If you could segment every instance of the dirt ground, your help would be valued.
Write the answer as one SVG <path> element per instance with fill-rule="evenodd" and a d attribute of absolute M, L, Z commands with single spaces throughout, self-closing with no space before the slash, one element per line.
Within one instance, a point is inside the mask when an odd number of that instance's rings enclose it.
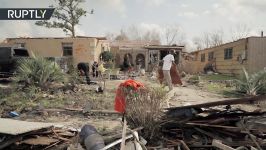
<path fill-rule="evenodd" d="M 102 94 L 95 94 L 96 85 L 81 85 L 81 89 L 79 92 L 70 94 L 65 92 L 66 98 L 59 98 L 63 94 L 56 95 L 50 99 L 49 98 L 50 102 L 42 104 L 50 109 L 56 106 L 50 104 L 58 101 L 62 101 L 66 100 L 68 102 L 59 105 L 62 107 L 56 107 L 55 111 L 47 112 L 45 111 L 41 113 L 34 113 L 34 107 L 25 113 L 20 114 L 20 116 L 16 119 L 31 121 L 35 121 L 56 123 L 77 128 L 81 127 L 85 124 L 92 124 L 102 133 L 114 130 L 121 130 L 121 115 L 91 114 L 87 114 L 72 112 L 74 113 L 63 113 L 57 110 L 57 108 L 61 109 L 64 108 L 87 109 L 93 109 L 108 110 L 113 111 L 113 109 L 115 94 L 116 89 L 123 80 L 112 80 L 106 82 L 106 92 Z M 226 98 L 222 95 L 216 94 L 197 87 L 193 85 L 186 84 L 186 87 L 176 87 L 171 91 L 167 93 L 166 99 L 169 100 L 171 107 L 189 105 L 221 100 Z M 157 87 L 161 86 L 156 80 L 152 80 L 147 77 L 139 77 L 135 79 L 143 83 L 147 86 L 152 87 Z M 1 84 L 0 88 L 7 88 L 10 86 L 7 84 Z M 92 107 L 91 103 L 95 103 L 98 104 Z M 39 99 L 40 103 L 43 101 Z M 165 88 L 168 89 L 167 85 Z"/>

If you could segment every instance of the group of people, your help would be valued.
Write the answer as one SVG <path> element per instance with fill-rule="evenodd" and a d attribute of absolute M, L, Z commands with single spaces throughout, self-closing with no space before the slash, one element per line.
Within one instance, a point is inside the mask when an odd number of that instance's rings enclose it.
<path fill-rule="evenodd" d="M 89 72 L 90 69 L 88 68 L 90 68 L 88 63 L 83 62 L 79 62 L 81 63 L 78 63 L 77 68 L 79 72 L 79 73 L 81 76 L 85 76 L 86 78 L 86 80 L 87 84 L 91 84 L 91 82 Z M 95 78 L 102 77 L 103 73 L 107 70 L 104 67 L 103 62 L 97 63 L 95 60 L 92 65 L 92 76 Z"/>
<path fill-rule="evenodd" d="M 183 84 L 177 71 L 177 67 L 175 63 L 174 52 L 174 50 L 170 50 L 168 54 L 164 57 L 158 70 L 159 77 L 158 75 L 158 77 L 161 84 L 165 81 L 166 81 L 170 91 L 173 89 L 173 84 L 176 84 L 183 85 Z M 106 69 L 104 67 L 102 62 L 101 62 L 98 64 L 95 60 L 94 63 L 92 65 L 92 75 L 94 78 L 98 78 L 100 76 L 104 73 Z M 80 73 L 80 75 L 85 75 L 86 77 L 87 84 L 90 84 L 91 82 L 89 74 L 89 67 L 88 63 L 87 63 L 82 62 L 78 64 L 77 67 Z M 126 57 L 123 63 L 123 67 L 124 71 L 130 71 L 130 68 L 132 68 L 130 62 L 127 57 Z"/>

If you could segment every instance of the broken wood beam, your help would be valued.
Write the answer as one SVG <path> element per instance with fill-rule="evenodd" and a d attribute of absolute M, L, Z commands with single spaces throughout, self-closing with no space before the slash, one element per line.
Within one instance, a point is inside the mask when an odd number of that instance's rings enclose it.
<path fill-rule="evenodd" d="M 224 144 L 220 141 L 215 139 L 213 139 L 212 143 L 212 147 L 213 145 L 214 147 L 219 148 L 223 150 L 237 150 L 233 148 Z"/>
<path fill-rule="evenodd" d="M 223 100 L 221 101 L 211 102 L 199 104 L 194 105 L 182 106 L 178 107 L 166 108 L 168 110 L 174 110 L 188 108 L 205 108 L 217 106 L 222 105 L 228 105 L 245 104 L 254 104 L 254 102 L 261 101 L 262 101 L 266 100 L 266 95 L 262 95 L 260 96 L 250 97 L 234 99 Z"/>
<path fill-rule="evenodd" d="M 221 128 L 230 130 L 239 131 L 239 133 L 242 129 L 238 127 L 228 126 L 217 125 L 213 125 L 198 123 L 186 123 L 186 125 L 196 126 L 205 127 L 206 127 Z"/>
<path fill-rule="evenodd" d="M 11 139 L 9 139 L 0 143 L 0 150 L 5 148 L 11 145 L 12 144 L 22 140 L 23 137 L 22 136 L 19 136 L 15 137 Z"/>
<path fill-rule="evenodd" d="M 118 133 L 118 134 L 107 136 L 103 136 L 104 142 L 106 143 L 110 143 L 112 141 L 122 138 L 122 133 Z M 137 128 L 132 130 L 133 132 L 142 130 L 143 128 L 144 127 L 139 127 Z M 127 131 L 126 134 L 127 135 L 129 135 L 133 133 L 131 131 Z"/>

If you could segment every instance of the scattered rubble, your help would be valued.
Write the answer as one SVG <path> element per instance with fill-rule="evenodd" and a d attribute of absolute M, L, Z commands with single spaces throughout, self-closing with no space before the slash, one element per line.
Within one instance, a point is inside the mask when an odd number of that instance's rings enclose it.
<path fill-rule="evenodd" d="M 249 103 L 253 104 L 258 101 L 262 101 L 266 100 L 266 96 L 259 96 L 257 97 L 227 100 L 186 106 L 181 107 L 169 108 L 165 115 L 161 130 L 163 133 L 163 139 L 166 147 L 183 147 L 183 149 L 211 149 L 215 147 L 226 150 L 251 149 L 256 149 L 261 150 L 266 149 L 266 135 L 265 137 L 266 129 L 266 110 L 257 110 L 253 112 L 249 112 L 239 109 L 233 109 L 230 105 L 243 104 Z"/>
<path fill-rule="evenodd" d="M 30 122 L 14 120 L 12 119 L 6 119 L 0 118 L 1 120 L 0 131 L 0 149 L 33 149 L 31 150 L 37 149 L 35 150 L 44 149 L 48 149 L 56 147 L 60 150 L 61 149 L 65 149 L 72 142 L 74 142 L 72 140 L 76 138 L 78 131 L 78 130 L 70 128 L 66 128 L 62 126 L 59 126 L 49 123 Z"/>

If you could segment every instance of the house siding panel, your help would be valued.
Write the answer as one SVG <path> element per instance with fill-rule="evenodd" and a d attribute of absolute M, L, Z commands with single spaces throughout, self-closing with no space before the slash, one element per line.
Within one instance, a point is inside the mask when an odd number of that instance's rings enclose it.
<path fill-rule="evenodd" d="M 257 37 L 250 37 L 252 38 L 248 38 L 248 50 L 249 48 L 248 55 L 248 71 L 252 73 L 252 72 L 256 72 L 265 68 L 266 66 L 266 37 L 261 38 Z"/>
<path fill-rule="evenodd" d="M 205 66 L 209 61 L 201 62 L 200 59 L 201 54 L 206 53 L 204 54 L 208 55 L 208 53 L 213 51 L 214 53 L 214 57 L 216 60 L 216 69 L 219 73 L 228 74 L 240 74 L 242 71 L 242 67 L 246 67 L 247 66 L 247 62 L 244 62 L 242 65 L 238 60 L 239 55 L 241 55 L 246 48 L 246 39 L 241 39 L 243 40 L 240 40 L 222 45 L 217 47 L 211 48 L 196 52 L 194 52 L 194 56 L 196 57 L 196 61 L 193 61 L 193 69 L 195 70 L 191 70 L 189 73 L 203 72 L 203 70 Z M 224 59 L 224 50 L 228 48 L 233 48 L 233 54 L 232 59 Z"/>

